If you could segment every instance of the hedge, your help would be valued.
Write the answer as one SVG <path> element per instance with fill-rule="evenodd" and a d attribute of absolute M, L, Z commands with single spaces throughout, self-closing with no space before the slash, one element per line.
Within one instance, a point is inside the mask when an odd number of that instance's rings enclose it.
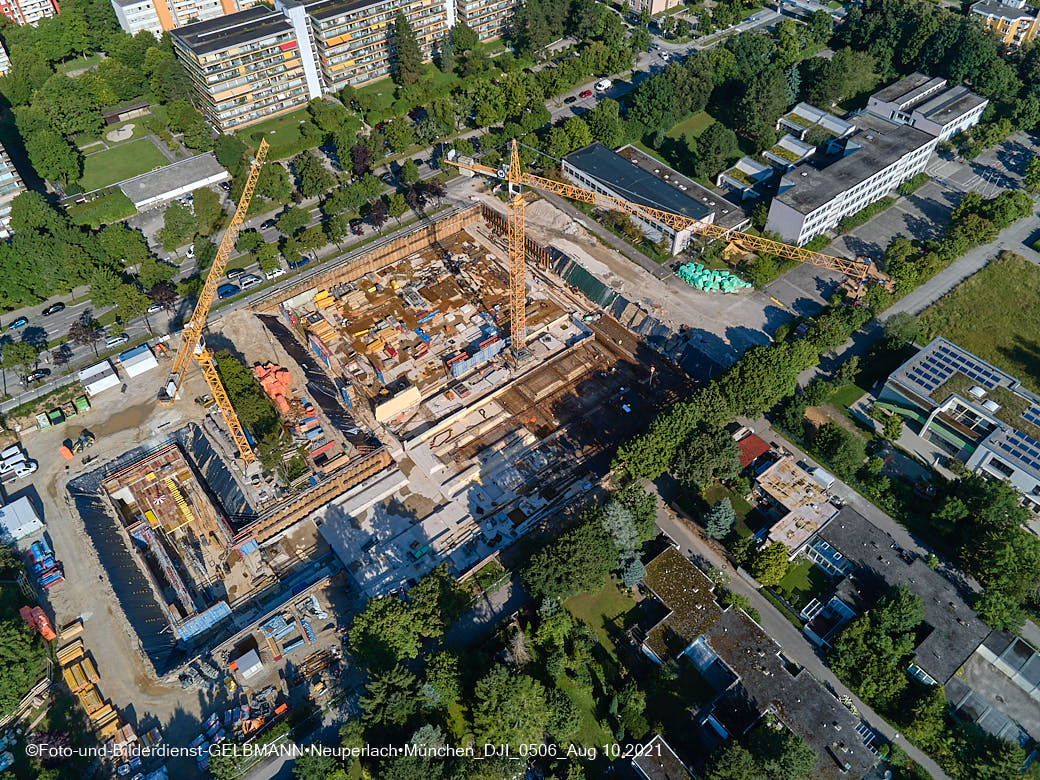
<path fill-rule="evenodd" d="M 900 195 L 910 195 L 929 181 L 930 178 L 926 172 L 921 172 L 900 184 L 897 190 Z"/>
<path fill-rule="evenodd" d="M 863 225 L 873 217 L 885 210 L 895 203 L 895 199 L 889 196 L 887 196 L 870 204 L 859 211 L 841 220 L 838 224 L 836 230 L 841 233 L 845 233 L 850 231 Z"/>

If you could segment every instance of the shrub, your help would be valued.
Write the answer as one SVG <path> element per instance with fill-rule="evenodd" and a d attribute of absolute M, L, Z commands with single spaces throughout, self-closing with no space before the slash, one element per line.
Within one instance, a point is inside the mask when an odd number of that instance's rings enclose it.
<path fill-rule="evenodd" d="M 905 196 L 911 194 L 928 182 L 930 178 L 926 172 L 921 172 L 900 184 L 897 190 L 899 194 Z"/>

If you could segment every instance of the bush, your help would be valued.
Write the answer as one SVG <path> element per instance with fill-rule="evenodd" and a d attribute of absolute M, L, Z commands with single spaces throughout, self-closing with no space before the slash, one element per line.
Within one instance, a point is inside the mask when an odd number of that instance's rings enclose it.
<path fill-rule="evenodd" d="M 88 202 L 70 205 L 66 210 L 73 224 L 89 226 L 96 229 L 104 225 L 133 216 L 137 211 L 133 204 L 126 195 L 117 189 L 112 189 Z"/>
<path fill-rule="evenodd" d="M 897 190 L 899 194 L 904 196 L 909 195 L 916 191 L 931 179 L 926 172 L 921 172 L 900 184 Z"/>
<path fill-rule="evenodd" d="M 861 226 L 875 216 L 893 205 L 895 201 L 893 197 L 887 196 L 868 205 L 859 211 L 843 219 L 838 223 L 837 228 L 838 232 L 845 233 Z"/>
<path fill-rule="evenodd" d="M 825 234 L 821 234 L 816 236 L 806 243 L 802 248 L 812 251 L 821 251 L 832 242 Z"/>

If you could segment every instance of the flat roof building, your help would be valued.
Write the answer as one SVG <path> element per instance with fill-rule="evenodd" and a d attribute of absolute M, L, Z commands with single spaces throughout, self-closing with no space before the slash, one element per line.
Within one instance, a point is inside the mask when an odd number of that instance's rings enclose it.
<path fill-rule="evenodd" d="M 235 129 L 300 108 L 310 100 L 343 88 L 388 77 L 391 67 L 390 40 L 395 14 L 402 10 L 412 26 L 424 58 L 431 59 L 436 46 L 454 22 L 454 4 L 449 0 L 275 0 L 273 10 L 263 5 L 172 30 L 175 51 L 190 74 L 206 115 L 223 131 Z"/>
<path fill-rule="evenodd" d="M 598 141 L 564 156 L 562 168 L 565 177 L 583 187 L 610 196 L 688 217 L 694 220 L 738 229 L 750 222 L 741 209 L 720 194 L 706 188 L 630 145 L 615 152 Z M 679 231 L 657 220 L 629 215 L 651 241 L 668 240 L 670 254 L 677 254 L 685 248 L 694 234 L 689 228 Z"/>
<path fill-rule="evenodd" d="M 1026 4 L 1025 0 L 1008 0 L 1004 3 L 997 0 L 982 0 L 971 5 L 971 14 L 980 19 L 987 28 L 997 34 L 1005 47 L 1013 49 L 1019 48 L 1035 39 L 1040 28 L 1040 13 L 1037 9 Z"/>
<path fill-rule="evenodd" d="M 907 670 L 924 683 L 945 685 L 988 635 L 990 631 L 964 599 L 956 587 L 941 574 L 931 569 L 921 557 L 899 549 L 890 536 L 850 507 L 843 507 L 836 517 L 814 537 L 810 544 L 810 559 L 830 573 L 849 576 L 851 588 L 847 590 L 850 607 L 859 614 L 870 608 L 891 586 L 902 585 L 921 598 L 924 614 L 923 626 L 918 630 L 914 661 Z"/>
<path fill-rule="evenodd" d="M 231 179 L 228 171 L 221 166 L 212 152 L 207 152 L 156 169 L 121 182 L 117 186 L 131 201 L 138 211 L 173 199 L 197 189 Z"/>
<path fill-rule="evenodd" d="M 901 415 L 918 434 L 950 455 L 963 461 L 972 472 L 1008 481 L 1021 493 L 1026 506 L 1040 514 L 1040 396 L 1025 388 L 1019 380 L 941 337 L 937 337 L 893 372 L 886 381 L 877 401 L 882 407 Z"/>
<path fill-rule="evenodd" d="M 190 75 L 204 113 L 221 131 L 228 131 L 299 108 L 322 93 L 315 71 L 314 59 L 307 37 L 302 38 L 308 49 L 301 51 L 299 30 L 306 22 L 293 23 L 287 15 L 262 5 L 239 12 L 175 29 L 171 33 L 175 51 Z"/>
<path fill-rule="evenodd" d="M 949 86 L 946 80 L 916 72 L 878 91 L 868 99 L 867 110 L 889 120 L 912 126 L 945 140 L 977 124 L 990 101 L 974 93 L 963 86 Z"/>
<path fill-rule="evenodd" d="M 899 124 L 870 113 L 863 113 L 849 120 L 855 131 L 840 137 L 840 149 L 829 164 L 823 158 L 817 163 L 803 163 L 782 176 L 777 196 L 771 202 L 766 228 L 779 234 L 781 240 L 799 245 L 834 227 L 845 217 L 857 212 L 892 192 L 903 182 L 924 170 L 930 156 L 939 141 L 937 137 L 906 124 Z"/>
<path fill-rule="evenodd" d="M 831 503 L 822 486 L 810 473 L 799 467 L 792 457 L 786 456 L 779 459 L 755 478 L 756 491 L 770 500 L 780 510 L 770 513 L 781 515 L 768 530 L 768 541 L 783 543 L 791 556 L 795 555 L 816 531 L 824 527 L 837 513 L 837 508 Z"/>
<path fill-rule="evenodd" d="M 781 647 L 741 610 L 732 606 L 722 611 L 712 594 L 713 584 L 698 568 L 671 546 L 647 564 L 644 582 L 668 611 L 668 615 L 649 631 L 643 644 L 644 653 L 658 663 L 685 655 L 717 692 L 716 697 L 696 714 L 696 720 L 715 741 L 740 736 L 769 712 L 808 744 L 817 755 L 816 776 L 844 775 L 857 778 L 865 776 L 876 760 L 864 736 L 870 739 L 870 730 L 860 728 L 860 721 L 805 669 L 794 672 L 781 656 Z"/>

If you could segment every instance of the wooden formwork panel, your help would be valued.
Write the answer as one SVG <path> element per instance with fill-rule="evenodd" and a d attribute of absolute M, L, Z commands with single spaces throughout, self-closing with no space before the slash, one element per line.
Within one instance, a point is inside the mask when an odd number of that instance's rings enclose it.
<path fill-rule="evenodd" d="M 353 281 L 366 274 L 380 269 L 446 239 L 481 218 L 481 210 L 477 205 L 450 215 L 429 225 L 425 225 L 358 257 L 332 265 L 326 270 L 289 287 L 284 288 L 252 305 L 249 309 L 258 313 L 272 312 L 281 303 L 306 290 L 314 288 L 323 289 Z"/>

